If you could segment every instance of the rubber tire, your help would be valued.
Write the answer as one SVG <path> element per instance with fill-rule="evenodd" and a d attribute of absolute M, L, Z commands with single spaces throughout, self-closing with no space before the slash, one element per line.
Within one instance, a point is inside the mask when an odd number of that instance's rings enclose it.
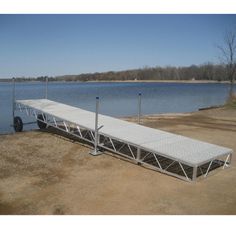
<path fill-rule="evenodd" d="M 48 125 L 40 120 L 46 120 L 46 116 L 43 114 L 44 115 L 40 114 L 37 116 L 37 124 L 40 129 L 45 129 L 47 126 Z"/>
<path fill-rule="evenodd" d="M 23 124 L 22 120 L 19 116 L 15 116 L 17 117 L 14 117 L 14 128 L 15 132 L 21 132 L 23 129 Z"/>

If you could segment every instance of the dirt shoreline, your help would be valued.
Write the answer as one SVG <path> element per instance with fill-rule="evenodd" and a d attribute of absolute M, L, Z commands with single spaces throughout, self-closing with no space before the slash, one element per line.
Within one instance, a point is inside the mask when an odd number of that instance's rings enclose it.
<path fill-rule="evenodd" d="M 107 152 L 97 157 L 89 155 L 91 148 L 87 145 L 53 133 L 38 130 L 0 136 L 0 214 L 236 214 L 236 171 L 235 167 L 236 133 L 236 109 L 222 108 L 213 109 L 181 114 L 169 114 L 142 116 L 143 125 L 183 135 L 204 141 L 228 147 L 234 150 L 231 169 L 213 171 L 208 178 L 199 180 L 195 183 L 189 183 L 117 158 L 112 154 Z M 132 122 L 138 121 L 136 117 L 124 118 Z"/>

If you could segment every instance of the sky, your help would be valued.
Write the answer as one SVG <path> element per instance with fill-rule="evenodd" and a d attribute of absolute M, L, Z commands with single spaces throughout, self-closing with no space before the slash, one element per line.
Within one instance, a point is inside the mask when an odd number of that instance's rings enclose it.
<path fill-rule="evenodd" d="M 224 33 L 232 28 L 236 29 L 236 15 L 147 15 L 143 14 L 137 15 L 88 15 L 84 14 L 78 15 L 10 15 L 2 14 L 0 17 L 0 78 L 24 77 L 51 76 L 124 70 L 157 66 L 187 66 L 195 64 L 198 65 L 208 62 L 219 63 L 219 51 L 216 45 L 222 44 Z"/>

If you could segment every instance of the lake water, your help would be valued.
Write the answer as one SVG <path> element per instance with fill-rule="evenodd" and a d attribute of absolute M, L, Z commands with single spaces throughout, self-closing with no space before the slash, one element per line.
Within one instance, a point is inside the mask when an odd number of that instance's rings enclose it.
<path fill-rule="evenodd" d="M 133 116 L 137 114 L 138 108 L 138 93 L 142 93 L 142 114 L 155 114 L 166 113 L 189 112 L 200 109 L 198 108 L 224 104 L 227 98 L 230 86 L 227 84 L 214 83 L 206 84 L 168 83 L 111 83 L 107 82 L 101 83 L 81 83 L 77 82 L 57 83 L 53 82 L 48 84 L 48 99 L 60 102 L 95 112 L 95 100 L 96 96 L 100 96 L 100 113 L 116 117 L 129 116 Z M 14 131 L 11 127 L 12 117 L 12 83 L 0 83 L 0 133 L 8 133 Z M 16 99 L 26 99 L 43 98 L 45 91 L 45 83 L 16 83 Z M 22 114 L 18 113 L 25 121 L 33 121 Z M 24 130 L 37 128 L 33 125 L 31 126 L 25 126 Z"/>

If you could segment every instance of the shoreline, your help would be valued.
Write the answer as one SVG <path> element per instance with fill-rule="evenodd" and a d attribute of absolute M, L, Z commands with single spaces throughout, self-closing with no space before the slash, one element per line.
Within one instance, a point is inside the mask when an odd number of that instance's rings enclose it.
<path fill-rule="evenodd" d="M 230 81 L 225 81 L 207 80 L 135 80 L 137 81 L 133 80 L 100 80 L 82 81 L 67 81 L 63 80 L 51 81 L 50 80 L 47 82 L 52 83 L 177 83 L 196 84 L 207 84 L 207 83 L 211 84 L 215 83 L 220 84 L 230 84 Z M 16 83 L 44 83 L 44 81 L 16 81 Z M 12 81 L 0 81 L 0 84 L 8 83 L 12 83 Z"/>
<path fill-rule="evenodd" d="M 138 81 L 131 80 L 127 80 L 123 81 L 123 80 L 110 81 L 102 80 L 98 81 L 94 80 L 96 81 L 87 81 L 83 83 L 101 82 L 116 83 L 114 82 L 121 83 L 156 83 L 184 83 L 197 84 L 204 83 L 202 84 L 208 83 L 212 83 L 227 84 L 231 83 L 229 81 L 225 81 L 201 80 L 136 80 Z"/>

